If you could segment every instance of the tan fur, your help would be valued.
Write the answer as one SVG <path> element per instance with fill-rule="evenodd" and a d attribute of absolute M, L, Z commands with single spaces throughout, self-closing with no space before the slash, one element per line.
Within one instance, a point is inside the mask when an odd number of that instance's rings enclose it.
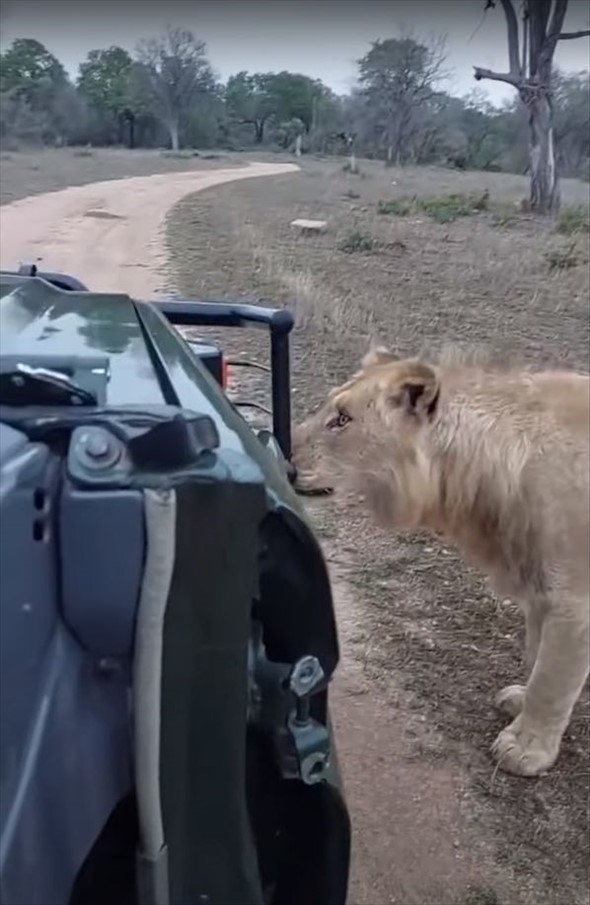
<path fill-rule="evenodd" d="M 323 407 L 294 431 L 294 458 L 300 490 L 350 490 L 363 495 L 377 520 L 392 529 L 429 529 L 444 536 L 491 577 L 497 590 L 520 601 L 525 613 L 529 678 L 526 686 L 509 686 L 498 694 L 497 704 L 514 718 L 493 744 L 493 753 L 503 770 L 523 775 L 536 775 L 552 767 L 575 703 L 588 675 L 590 660 L 590 376 L 563 371 L 499 370 L 447 360 L 432 365 L 416 359 L 401 360 L 379 348 L 366 355 L 360 370 L 344 385 L 331 391 Z"/>

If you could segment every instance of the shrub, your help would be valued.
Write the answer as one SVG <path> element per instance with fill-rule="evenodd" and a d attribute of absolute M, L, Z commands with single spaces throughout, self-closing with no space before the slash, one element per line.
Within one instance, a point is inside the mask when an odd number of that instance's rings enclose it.
<path fill-rule="evenodd" d="M 377 206 L 377 213 L 384 215 L 406 216 L 415 211 L 416 207 L 416 198 L 401 198 L 386 201 L 380 200 Z"/>
<path fill-rule="evenodd" d="M 500 905 L 498 895 L 494 889 L 490 887 L 478 887 L 471 890 L 466 901 L 465 905 Z"/>
<path fill-rule="evenodd" d="M 590 215 L 587 209 L 581 206 L 577 206 L 564 209 L 559 217 L 556 227 L 556 231 L 561 234 L 569 235 L 581 232 L 586 232 L 590 231 Z"/>
<path fill-rule="evenodd" d="M 460 217 L 468 216 L 489 210 L 489 193 L 486 189 L 481 195 L 471 195 L 455 193 L 441 196 L 421 199 L 416 197 L 395 199 L 384 201 L 379 201 L 377 207 L 378 213 L 388 215 L 405 216 L 422 211 L 439 223 L 449 223 Z"/>
<path fill-rule="evenodd" d="M 338 247 L 340 251 L 350 254 L 353 253 L 366 253 L 375 250 L 376 244 L 372 237 L 357 230 L 349 234 L 340 242 Z"/>
<path fill-rule="evenodd" d="M 418 207 L 438 223 L 451 223 L 458 218 L 472 215 L 487 210 L 489 206 L 489 194 L 486 190 L 481 196 L 458 194 L 451 194 L 418 201 Z"/>

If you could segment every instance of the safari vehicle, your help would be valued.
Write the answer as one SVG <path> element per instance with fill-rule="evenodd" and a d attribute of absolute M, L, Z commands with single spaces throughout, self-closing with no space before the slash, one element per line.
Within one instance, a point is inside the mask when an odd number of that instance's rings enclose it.
<path fill-rule="evenodd" d="M 0 894 L 1 905 L 127 905 L 343 905 L 347 895 L 350 833 L 329 716 L 327 687 L 340 657 L 329 581 L 323 556 L 290 485 L 289 333 L 293 323 L 288 312 L 231 303 L 139 301 L 124 295 L 93 293 L 72 277 L 25 268 L 0 274 Z M 183 326 L 268 327 L 271 342 L 273 431 L 255 432 L 225 393 L 223 351 L 205 341 L 188 343 L 176 328 Z"/>

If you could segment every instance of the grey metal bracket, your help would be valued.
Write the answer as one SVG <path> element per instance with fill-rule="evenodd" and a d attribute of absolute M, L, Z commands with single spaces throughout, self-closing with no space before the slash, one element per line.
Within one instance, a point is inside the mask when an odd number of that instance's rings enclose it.
<path fill-rule="evenodd" d="M 271 736 L 279 769 L 284 779 L 298 779 L 309 786 L 323 780 L 329 763 L 330 741 L 328 728 L 311 716 L 311 702 L 313 695 L 325 688 L 325 675 L 319 660 L 314 656 L 306 655 L 293 664 L 277 663 L 267 658 L 259 626 L 255 626 L 254 635 L 250 648 L 249 666 L 250 684 L 250 721 Z"/>

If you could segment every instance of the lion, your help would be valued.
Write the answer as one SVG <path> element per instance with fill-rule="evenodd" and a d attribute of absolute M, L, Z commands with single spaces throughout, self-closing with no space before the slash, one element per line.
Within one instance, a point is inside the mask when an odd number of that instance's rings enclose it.
<path fill-rule="evenodd" d="M 525 616 L 528 683 L 510 685 L 499 692 L 495 704 L 513 718 L 493 742 L 492 753 L 501 770 L 531 777 L 548 771 L 555 762 L 573 709 L 588 676 L 590 661 L 590 375 L 571 371 L 510 369 L 399 358 L 382 346 L 369 352 L 352 378 L 329 393 L 322 407 L 294 430 L 293 461 L 297 472 L 296 487 L 301 493 L 347 490 L 362 496 L 378 523 L 395 531 L 426 529 L 456 546 L 468 560 L 488 574 L 498 593 L 519 602 Z"/>

